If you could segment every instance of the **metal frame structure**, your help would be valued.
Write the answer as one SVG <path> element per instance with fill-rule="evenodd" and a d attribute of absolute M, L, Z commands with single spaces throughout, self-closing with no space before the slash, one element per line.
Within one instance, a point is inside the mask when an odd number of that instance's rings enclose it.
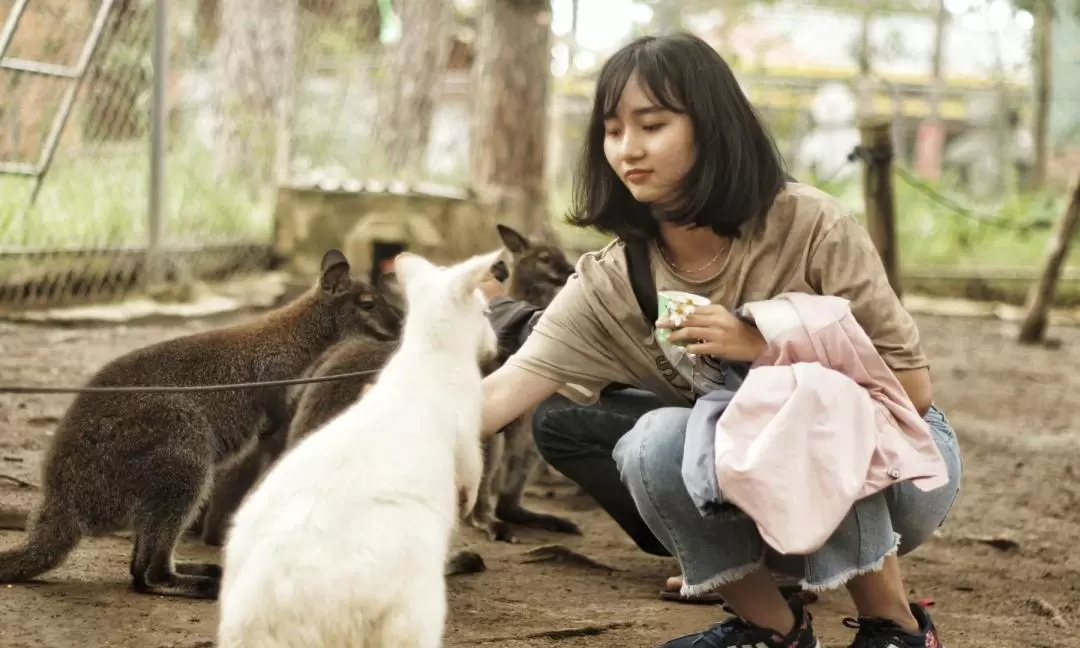
<path fill-rule="evenodd" d="M 30 0 L 17 0 L 0 34 L 0 69 L 51 77 L 68 79 L 70 83 L 63 97 L 60 109 L 54 117 L 37 164 L 0 162 L 0 174 L 30 176 L 34 181 L 27 207 L 32 206 L 38 195 L 44 177 L 52 163 L 60 136 L 68 120 L 76 97 L 93 56 L 97 49 L 114 0 L 102 0 L 90 32 L 76 65 L 71 67 L 14 58 L 4 58 Z"/>
<path fill-rule="evenodd" d="M 30 0 L 17 0 L 0 33 L 0 69 L 70 80 L 69 85 L 62 99 L 61 106 L 54 118 L 37 164 L 0 162 L 0 174 L 27 176 L 33 178 L 33 186 L 25 207 L 27 214 L 37 200 L 44 178 L 51 166 L 63 130 L 69 119 L 76 97 L 99 45 L 115 0 L 102 0 L 76 65 L 71 67 L 10 57 L 4 58 Z M 150 283 L 155 283 L 161 278 L 164 234 L 163 210 L 165 189 L 164 175 L 166 82 L 169 74 L 168 11 L 167 0 L 156 0 L 155 5 L 152 47 L 153 77 L 150 134 L 150 159 L 147 256 Z"/>

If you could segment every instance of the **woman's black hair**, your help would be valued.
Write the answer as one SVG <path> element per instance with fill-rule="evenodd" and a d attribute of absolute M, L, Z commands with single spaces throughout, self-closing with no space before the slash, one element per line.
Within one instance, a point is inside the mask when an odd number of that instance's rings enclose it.
<path fill-rule="evenodd" d="M 626 83 L 636 74 L 643 89 L 657 105 L 690 117 L 696 149 L 696 160 L 686 176 L 673 207 L 659 209 L 663 219 L 684 225 L 706 227 L 723 236 L 738 236 L 743 224 L 765 214 L 787 181 L 784 165 L 775 143 L 723 58 L 703 40 L 685 32 L 670 35 L 641 37 L 629 43 L 607 60 L 599 74 L 593 108 L 574 186 L 573 206 L 568 221 L 575 226 L 592 227 L 626 240 L 656 237 L 659 229 L 651 207 L 636 200 L 607 161 L 604 151 L 605 120 L 614 116 Z"/>

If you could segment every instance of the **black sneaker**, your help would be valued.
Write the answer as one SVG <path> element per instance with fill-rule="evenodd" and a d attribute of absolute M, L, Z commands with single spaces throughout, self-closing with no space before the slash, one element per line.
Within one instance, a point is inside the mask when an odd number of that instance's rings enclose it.
<path fill-rule="evenodd" d="M 756 626 L 736 616 L 714 626 L 702 632 L 677 638 L 664 644 L 659 648 L 822 648 L 813 633 L 811 614 L 804 608 L 802 601 L 796 598 L 788 601 L 796 618 L 796 627 L 785 637 L 774 631 Z M 730 608 L 724 606 L 725 610 L 733 614 Z"/>
<path fill-rule="evenodd" d="M 913 615 L 919 624 L 920 629 L 919 633 L 913 633 L 902 628 L 891 620 L 875 618 L 844 619 L 843 624 L 848 627 L 859 629 L 849 648 L 944 648 L 929 613 L 920 605 L 913 603 L 909 606 Z"/>

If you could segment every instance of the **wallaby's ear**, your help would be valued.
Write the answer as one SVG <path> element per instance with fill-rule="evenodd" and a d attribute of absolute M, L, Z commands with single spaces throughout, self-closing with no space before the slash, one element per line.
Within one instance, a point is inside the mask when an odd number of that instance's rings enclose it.
<path fill-rule="evenodd" d="M 343 253 L 336 249 L 329 249 L 324 255 L 321 264 L 321 272 L 320 284 L 323 291 L 332 294 L 337 294 L 347 289 L 350 269 L 350 265 Z"/>
<path fill-rule="evenodd" d="M 457 284 L 464 294 L 470 294 L 479 287 L 480 282 L 491 272 L 491 266 L 503 258 L 506 253 L 505 249 L 501 248 L 490 252 L 474 256 L 458 264 L 454 269 L 455 279 Z"/>
<path fill-rule="evenodd" d="M 511 254 L 519 254 L 530 248 L 531 245 L 528 239 L 515 230 L 502 224 L 497 224 L 496 226 L 500 237 L 506 248 Z"/>
<path fill-rule="evenodd" d="M 435 269 L 435 266 L 426 259 L 420 256 L 410 252 L 402 252 L 395 256 L 393 263 L 393 269 L 398 282 L 402 289 L 418 277 Z"/>

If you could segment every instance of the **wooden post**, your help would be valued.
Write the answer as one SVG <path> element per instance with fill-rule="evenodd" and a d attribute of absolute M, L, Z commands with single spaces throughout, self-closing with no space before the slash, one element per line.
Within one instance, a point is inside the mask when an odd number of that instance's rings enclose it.
<path fill-rule="evenodd" d="M 896 241 L 895 207 L 892 174 L 893 146 L 891 134 L 892 123 L 889 118 L 866 118 L 860 123 L 861 145 L 864 157 L 864 169 L 863 180 L 866 226 L 872 240 L 882 260 L 891 286 L 898 297 L 902 295 L 898 248 Z"/>
<path fill-rule="evenodd" d="M 1048 321 L 1048 313 L 1062 268 L 1065 262 L 1080 219 L 1080 180 L 1078 180 L 1070 201 L 1058 224 L 1057 228 L 1049 241 L 1044 266 L 1040 277 L 1030 288 L 1026 302 L 1026 313 L 1019 330 L 1018 341 L 1026 344 L 1037 343 L 1043 340 Z"/>

